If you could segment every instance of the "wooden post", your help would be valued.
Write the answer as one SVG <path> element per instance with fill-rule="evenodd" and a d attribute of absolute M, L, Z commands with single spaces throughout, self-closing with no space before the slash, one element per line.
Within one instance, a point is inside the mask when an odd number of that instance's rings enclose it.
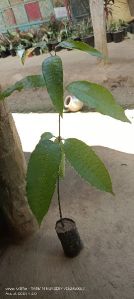
<path fill-rule="evenodd" d="M 134 1 L 132 0 L 128 0 L 128 3 L 131 15 L 134 16 Z"/>
<path fill-rule="evenodd" d="M 15 125 L 14 121 L 10 112 L 4 100 L 0 104 L 0 210 L 3 214 L 11 234 L 13 234 L 17 237 L 21 238 L 25 238 L 35 232 L 38 228 L 37 223 L 29 208 L 26 196 L 26 180 L 25 182 L 26 174 L 26 168 L 27 168 L 20 141 Z"/>
<path fill-rule="evenodd" d="M 108 61 L 108 52 L 106 36 L 106 26 L 104 9 L 104 5 L 103 0 L 89 0 L 91 16 L 92 20 L 93 28 L 94 32 L 95 44 L 96 50 L 97 48 L 100 52 L 104 54 L 105 58 L 103 59 L 105 63 L 106 62 Z"/>

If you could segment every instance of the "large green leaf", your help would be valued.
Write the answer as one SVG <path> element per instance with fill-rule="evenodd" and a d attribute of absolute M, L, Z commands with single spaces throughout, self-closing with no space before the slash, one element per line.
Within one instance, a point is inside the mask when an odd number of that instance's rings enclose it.
<path fill-rule="evenodd" d="M 42 65 L 42 70 L 43 74 L 46 84 L 47 89 L 54 106 L 55 107 L 57 112 L 62 116 L 63 112 L 64 103 L 63 96 L 63 72 L 62 61 L 60 57 L 56 56 L 51 56 L 44 60 L 43 64 Z"/>
<path fill-rule="evenodd" d="M 0 94 L 0 100 L 2 100 L 9 96 L 16 90 L 21 91 L 23 89 L 39 88 L 41 87 L 46 88 L 45 81 L 42 75 L 31 75 L 33 76 L 28 76 L 21 80 L 17 82 L 13 85 L 8 88 L 2 92 Z"/>
<path fill-rule="evenodd" d="M 77 139 L 69 138 L 71 139 L 66 139 L 65 143 L 64 144 L 64 149 L 66 157 L 71 164 L 81 177 L 92 185 L 96 187 L 101 190 L 112 193 L 113 195 L 111 179 L 108 172 L 103 163 L 93 150 L 87 145 L 83 142 Z"/>
<path fill-rule="evenodd" d="M 99 52 L 99 51 L 85 43 L 80 41 L 76 41 L 69 39 L 70 40 L 63 41 L 58 45 L 64 48 L 72 49 L 76 49 L 87 53 L 93 56 L 95 56 L 99 58 L 103 58 L 103 54 Z"/>
<path fill-rule="evenodd" d="M 55 188 L 57 179 L 59 172 L 59 167 L 61 160 L 61 149 L 60 145 L 48 140 L 41 139 L 34 151 L 31 155 L 30 160 L 28 165 L 27 178 L 27 192 L 28 200 L 30 207 L 34 214 L 39 224 L 41 223 L 43 218 L 47 212 L 49 208 L 51 201 Z"/>
<path fill-rule="evenodd" d="M 126 122 L 130 122 L 125 115 L 123 108 L 118 104 L 116 102 L 113 96 L 107 89 L 100 85 L 86 81 L 76 81 L 71 83 L 67 86 L 67 90 L 77 97 L 77 98 L 90 107 L 96 109 L 96 111 L 122 121 Z"/>

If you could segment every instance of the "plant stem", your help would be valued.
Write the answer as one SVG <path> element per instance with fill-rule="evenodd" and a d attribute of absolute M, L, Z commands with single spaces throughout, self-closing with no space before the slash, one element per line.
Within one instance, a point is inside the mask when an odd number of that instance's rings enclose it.
<path fill-rule="evenodd" d="M 58 175 L 57 186 L 57 190 L 58 200 L 59 212 L 62 225 L 63 225 L 63 223 L 62 218 L 63 220 L 61 207 L 60 194 L 60 179 Z"/>
<path fill-rule="evenodd" d="M 61 139 L 61 118 L 59 113 L 59 135 L 58 133 L 59 137 L 58 135 L 59 141 L 60 143 Z"/>
<path fill-rule="evenodd" d="M 63 227 L 64 225 L 63 220 L 61 207 L 60 194 L 60 178 L 58 174 L 57 186 L 57 190 L 58 202 L 59 210 L 60 218 L 62 225 Z M 60 144 L 61 138 L 61 118 L 59 113 L 59 131 L 58 138 Z"/>

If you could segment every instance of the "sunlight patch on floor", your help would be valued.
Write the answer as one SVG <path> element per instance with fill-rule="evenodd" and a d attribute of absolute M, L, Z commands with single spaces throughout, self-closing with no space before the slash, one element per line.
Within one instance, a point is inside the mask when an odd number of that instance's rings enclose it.
<path fill-rule="evenodd" d="M 62 137 L 66 138 L 71 137 L 78 138 L 90 145 L 94 145 L 107 147 L 113 149 L 123 152 L 134 154 L 134 110 L 126 110 L 126 115 L 130 120 L 132 124 L 122 122 L 111 118 L 111 117 L 100 115 L 102 114 L 94 112 L 82 113 L 81 112 L 75 113 L 64 113 L 64 120 L 61 121 L 62 127 L 61 133 Z M 15 113 L 13 116 L 22 144 L 23 150 L 26 152 L 32 152 L 40 138 L 41 134 L 48 131 L 52 133 L 57 136 L 58 134 L 58 115 L 55 113 L 46 113 L 40 114 L 36 113 L 24 114 L 19 114 Z"/>

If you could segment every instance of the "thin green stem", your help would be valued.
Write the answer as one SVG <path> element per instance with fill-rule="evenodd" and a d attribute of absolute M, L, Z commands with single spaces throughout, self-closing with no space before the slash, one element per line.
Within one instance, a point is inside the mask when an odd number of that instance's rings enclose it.
<path fill-rule="evenodd" d="M 61 221 L 61 223 L 63 218 L 62 215 L 61 205 L 60 196 L 60 179 L 58 175 L 57 186 L 57 192 L 58 200 L 59 212 Z"/>
<path fill-rule="evenodd" d="M 59 212 L 62 225 L 64 226 L 63 220 L 61 207 L 60 192 L 60 178 L 58 174 L 57 185 L 57 192 L 58 200 Z M 61 138 L 61 118 L 59 113 L 59 131 L 58 138 L 60 144 Z"/>
<path fill-rule="evenodd" d="M 59 113 L 59 133 L 58 135 L 59 139 L 59 143 L 61 139 L 61 118 Z"/>

